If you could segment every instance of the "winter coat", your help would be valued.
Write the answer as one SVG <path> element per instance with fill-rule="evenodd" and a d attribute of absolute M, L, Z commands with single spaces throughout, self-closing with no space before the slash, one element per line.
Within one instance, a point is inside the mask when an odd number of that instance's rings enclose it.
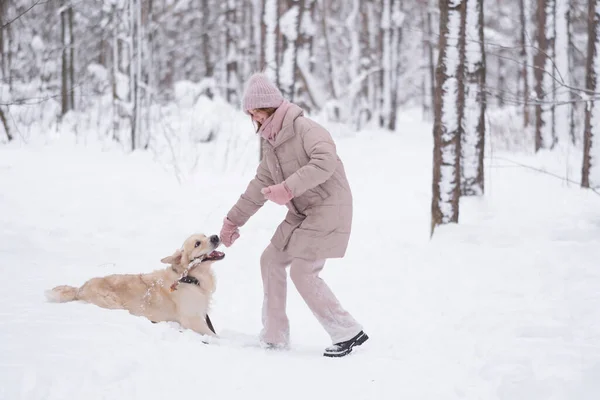
<path fill-rule="evenodd" d="M 278 249 L 285 251 L 293 257 L 312 260 L 344 257 L 351 232 L 352 212 L 352 195 L 342 162 L 336 152 L 336 147 L 328 131 L 315 122 L 305 117 L 300 107 L 292 105 L 285 115 L 281 130 L 277 135 L 273 144 L 265 140 L 263 146 L 263 158 L 258 167 L 256 175 L 227 216 L 229 220 L 241 227 L 266 201 L 261 191 L 265 187 L 284 182 L 295 197 L 287 204 L 288 212 L 284 221 L 280 224 L 270 242 Z"/>

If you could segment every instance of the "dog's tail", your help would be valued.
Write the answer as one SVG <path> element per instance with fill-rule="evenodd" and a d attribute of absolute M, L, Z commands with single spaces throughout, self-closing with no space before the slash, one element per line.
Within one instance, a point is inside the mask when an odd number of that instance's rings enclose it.
<path fill-rule="evenodd" d="M 78 288 L 66 285 L 61 285 L 63 286 L 58 286 L 52 289 L 45 292 L 46 297 L 48 301 L 53 302 L 61 303 L 66 302 L 77 300 Z"/>

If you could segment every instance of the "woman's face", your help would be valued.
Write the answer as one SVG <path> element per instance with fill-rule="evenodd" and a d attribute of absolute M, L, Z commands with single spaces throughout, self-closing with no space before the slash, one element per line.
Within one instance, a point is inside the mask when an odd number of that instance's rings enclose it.
<path fill-rule="evenodd" d="M 254 121 L 262 125 L 264 122 L 269 116 L 269 115 L 266 111 L 257 109 L 251 109 L 253 110 L 249 110 L 249 112 L 253 120 Z"/>

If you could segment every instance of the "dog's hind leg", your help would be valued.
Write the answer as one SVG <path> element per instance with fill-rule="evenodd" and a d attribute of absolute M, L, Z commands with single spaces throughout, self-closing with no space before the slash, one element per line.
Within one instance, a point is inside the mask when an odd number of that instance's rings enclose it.
<path fill-rule="evenodd" d="M 115 290 L 111 282 L 104 278 L 93 278 L 87 282 L 79 289 L 77 297 L 78 300 L 82 300 L 96 305 L 103 308 L 112 309 L 128 309 L 123 303 L 123 300 Z"/>
<path fill-rule="evenodd" d="M 188 318 L 182 319 L 180 323 L 182 327 L 192 330 L 200 334 L 210 336 L 216 337 L 216 335 L 209 327 L 205 319 L 198 317 L 192 317 Z"/>

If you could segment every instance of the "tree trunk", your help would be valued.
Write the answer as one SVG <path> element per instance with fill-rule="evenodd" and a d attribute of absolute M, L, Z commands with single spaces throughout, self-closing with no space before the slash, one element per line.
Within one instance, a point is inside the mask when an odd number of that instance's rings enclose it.
<path fill-rule="evenodd" d="M 8 60 L 8 54 L 10 50 L 8 39 L 8 29 L 10 29 L 10 26 L 3 27 L 5 28 L 0 27 L 0 79 L 2 82 L 7 81 L 9 77 Z M 0 24 L 4 21 L 8 19 L 8 2 L 2 1 L 0 4 Z"/>
<path fill-rule="evenodd" d="M 380 114 L 380 123 L 381 127 L 388 128 L 390 121 L 391 108 L 392 74 L 393 67 L 392 62 L 392 43 L 391 2 L 393 0 L 382 0 L 382 9 L 380 26 L 381 28 L 382 52 L 382 56 L 381 60 L 382 66 L 381 97 Z"/>
<path fill-rule="evenodd" d="M 521 66 L 519 78 L 520 84 L 520 95 L 523 99 L 523 126 L 527 128 L 530 124 L 529 87 L 528 54 L 528 37 L 527 33 L 528 29 L 528 23 L 527 12 L 529 9 L 529 0 L 519 0 L 520 16 L 521 27 L 520 34 L 520 58 Z"/>
<path fill-rule="evenodd" d="M 261 35 L 261 59 L 260 63 L 262 71 L 276 84 L 278 80 L 278 71 L 277 40 L 279 21 L 279 0 L 262 0 Z M 263 139 L 259 134 L 260 147 L 259 159 L 262 160 L 263 154 Z"/>
<path fill-rule="evenodd" d="M 287 0 L 287 11 L 280 17 L 280 23 L 283 42 L 282 61 L 279 78 L 279 85 L 283 95 L 290 101 L 294 101 L 295 91 L 295 84 L 297 76 L 297 62 L 298 48 L 301 41 L 299 33 L 305 5 L 303 0 Z"/>
<path fill-rule="evenodd" d="M 359 54 L 358 71 L 358 75 L 361 80 L 361 88 L 357 98 L 357 129 L 359 130 L 371 119 L 372 111 L 369 105 L 370 89 L 371 87 L 369 83 L 372 79 L 371 75 L 367 75 L 369 71 L 373 66 L 370 41 L 370 11 L 372 6 L 369 1 L 356 0 L 359 2 L 358 27 Z"/>
<path fill-rule="evenodd" d="M 75 45 L 73 31 L 73 8 L 69 6 L 68 13 L 68 24 L 69 46 L 69 57 L 68 74 L 70 93 L 69 99 L 70 101 L 70 109 L 73 110 L 75 109 L 75 102 L 74 100 L 75 96 L 74 89 L 75 91 L 74 64 L 75 55 L 74 53 Z"/>
<path fill-rule="evenodd" d="M 424 60 L 427 62 L 423 76 L 423 114 L 427 119 L 431 118 L 434 109 L 435 87 L 435 80 L 434 39 L 432 10 L 428 1 L 427 3 L 423 19 L 426 26 L 424 33 L 425 36 L 423 49 L 424 53 Z"/>
<path fill-rule="evenodd" d="M 0 29 L 0 54 L 1 58 L 0 63 L 0 72 L 2 81 L 8 84 L 9 90 L 12 90 L 12 57 L 13 53 L 11 48 L 12 46 L 12 24 Z M 10 6 L 8 1 L 2 1 L 0 5 L 0 17 L 2 21 L 6 20 L 8 18 Z"/>
<path fill-rule="evenodd" d="M 537 0 L 537 47 L 536 54 L 534 58 L 534 74 L 536 82 L 536 98 L 537 102 L 535 108 L 536 127 L 535 128 L 535 150 L 545 149 L 549 149 L 553 147 L 555 143 L 554 122 L 554 105 L 553 103 L 555 82 L 553 78 L 555 69 L 553 59 L 554 34 L 553 30 L 555 26 L 554 21 L 555 0 Z"/>
<path fill-rule="evenodd" d="M 1 106 L 0 108 L 0 122 L 1 122 L 5 132 L 9 142 L 13 140 L 13 137 L 10 132 L 8 125 L 8 123 L 3 110 Z"/>
<path fill-rule="evenodd" d="M 212 57 L 212 53 L 210 44 L 211 42 L 210 31 L 211 33 L 211 18 L 210 11 L 212 8 L 209 3 L 209 0 L 202 0 L 202 24 L 203 28 L 202 43 L 202 53 L 204 62 L 205 72 L 205 77 L 210 78 L 214 76 L 214 65 Z"/>
<path fill-rule="evenodd" d="M 132 151 L 139 147 L 141 132 L 141 86 L 142 48 L 141 4 L 141 0 L 129 0 L 129 7 L 130 27 L 128 40 L 130 47 L 130 59 L 129 63 L 130 67 L 130 98 L 132 110 L 131 121 L 131 147 Z"/>
<path fill-rule="evenodd" d="M 73 54 L 72 49 L 72 29 L 69 28 L 72 27 L 71 21 L 72 9 L 65 0 L 62 4 L 62 9 L 60 14 L 61 20 L 62 63 L 61 64 L 61 115 L 64 116 L 68 111 L 72 109 L 73 101 L 71 98 L 72 94 L 71 77 L 71 72 L 72 62 L 71 58 Z"/>
<path fill-rule="evenodd" d="M 400 73 L 400 57 L 403 31 L 402 30 L 403 19 L 402 14 L 400 0 L 392 0 L 391 5 L 391 25 L 392 29 L 391 42 L 391 54 L 390 87 L 390 107 L 387 128 L 391 131 L 395 131 L 396 127 L 397 112 L 398 106 L 398 85 Z"/>
<path fill-rule="evenodd" d="M 276 85 L 278 81 L 278 68 L 279 70 L 278 57 L 277 40 L 279 21 L 279 0 L 263 0 L 263 4 L 261 30 L 261 70 L 266 72 L 265 73 Z"/>
<path fill-rule="evenodd" d="M 593 99 L 589 99 L 585 111 L 584 145 L 581 186 L 585 188 L 600 188 L 600 105 L 598 101 Z M 593 97 L 598 87 L 598 82 L 600 75 L 600 3 L 596 0 L 589 0 L 588 7 L 588 39 L 586 73 L 586 88 L 588 92 L 588 96 Z"/>
<path fill-rule="evenodd" d="M 498 65 L 497 67 L 498 71 L 498 95 L 497 99 L 498 107 L 503 108 L 505 105 L 505 99 L 504 97 L 507 92 L 506 87 L 506 82 L 505 78 L 506 74 L 504 56 L 502 48 L 498 49 L 499 57 L 497 57 Z"/>
<path fill-rule="evenodd" d="M 112 131 L 113 140 L 119 141 L 119 134 L 118 136 L 119 128 L 119 97 L 117 83 L 119 68 L 119 58 L 120 54 L 119 49 L 119 25 L 117 21 L 117 7 L 115 3 L 111 4 L 112 36 L 112 55 L 111 78 L 112 104 L 112 125 L 113 133 Z"/>
<path fill-rule="evenodd" d="M 238 32 L 239 29 L 237 11 L 238 5 L 236 0 L 227 0 L 226 19 L 226 89 L 227 87 L 226 98 L 230 104 L 237 104 L 239 100 L 239 91 L 240 87 L 238 67 L 239 63 L 239 50 L 238 46 L 240 38 Z"/>
<path fill-rule="evenodd" d="M 568 72 L 571 78 L 575 79 L 576 56 L 575 55 L 577 49 L 574 38 L 574 25 L 573 20 L 575 12 L 574 10 L 575 6 L 575 0 L 569 0 L 567 15 L 566 14 L 567 26 L 567 31 L 568 39 L 567 37 L 568 53 L 567 59 L 568 65 Z M 569 107 L 569 136 L 572 144 L 576 144 L 576 117 L 575 113 L 578 99 L 580 98 L 575 90 L 569 90 L 569 97 L 570 102 Z"/>
<path fill-rule="evenodd" d="M 309 72 L 313 73 L 315 68 L 316 62 L 314 55 L 314 33 L 312 28 L 310 34 L 303 29 L 302 28 L 302 33 L 305 37 L 306 43 L 306 47 L 308 48 L 309 60 Z M 316 16 L 317 4 L 317 0 L 305 0 L 306 5 L 304 18 L 308 18 L 311 27 L 315 24 Z"/>
<path fill-rule="evenodd" d="M 254 13 L 255 7 L 253 2 L 243 1 L 243 30 L 242 37 L 247 37 L 246 45 L 243 49 L 243 61 L 241 67 L 241 71 L 239 72 L 240 80 L 247 78 L 250 74 L 258 68 L 260 60 L 260 53 L 257 48 L 257 41 L 255 37 L 255 26 Z"/>
<path fill-rule="evenodd" d="M 313 53 L 312 55 L 314 33 L 311 28 L 313 27 L 312 11 L 314 7 L 315 0 L 302 0 L 303 5 L 301 10 L 302 15 L 299 25 L 299 29 L 297 45 L 297 64 L 295 80 L 296 88 L 295 100 L 305 111 L 309 113 L 318 106 L 311 93 L 314 89 L 309 86 L 309 80 L 306 79 L 306 75 L 312 76 Z"/>
<path fill-rule="evenodd" d="M 327 2 L 321 0 L 320 5 L 322 30 L 323 38 L 325 46 L 325 50 L 327 57 L 327 75 L 326 79 L 328 88 L 332 98 L 337 99 L 338 96 L 335 84 L 335 75 L 334 64 L 333 60 L 332 49 L 330 41 L 328 29 L 327 12 Z"/>
<path fill-rule="evenodd" d="M 463 117 L 463 130 L 461 140 L 461 195 L 472 196 L 479 196 L 484 194 L 484 160 L 485 126 L 485 114 L 486 104 L 485 83 L 486 67 L 484 45 L 484 35 L 483 0 L 466 0 L 466 35 L 469 39 L 465 52 L 465 97 Z"/>
<path fill-rule="evenodd" d="M 464 107 L 464 93 L 463 66 L 464 58 L 465 0 L 448 1 L 440 0 L 440 20 L 439 55 L 436 74 L 437 80 L 435 101 L 433 170 L 431 235 L 433 235 L 436 226 L 458 222 L 459 214 L 460 179 L 460 147 L 462 111 Z"/>

